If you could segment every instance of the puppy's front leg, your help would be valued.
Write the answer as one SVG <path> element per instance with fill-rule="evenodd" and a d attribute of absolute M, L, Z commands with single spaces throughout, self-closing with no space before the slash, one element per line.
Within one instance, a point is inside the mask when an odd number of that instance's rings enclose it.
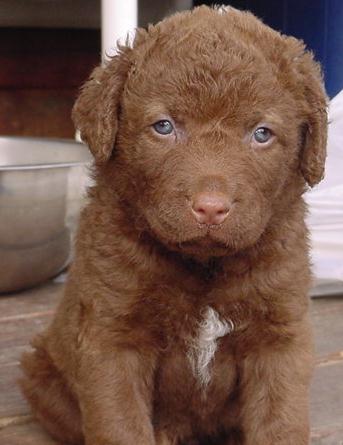
<path fill-rule="evenodd" d="M 148 354 L 144 354 L 133 348 L 129 349 L 109 345 L 108 337 L 102 341 L 99 337 L 87 342 L 87 351 L 83 345 L 80 361 L 77 389 L 81 411 L 86 445 L 155 445 L 153 428 L 151 423 L 153 375 L 155 358 Z"/>
<path fill-rule="evenodd" d="M 244 445 L 309 445 L 308 393 L 310 379 L 312 372 L 312 349 L 310 337 L 306 338 L 306 334 L 300 339 L 289 340 L 291 344 L 270 346 L 268 350 L 264 350 L 250 356 L 246 359 L 243 367 L 242 386 L 243 405 L 242 410 L 242 421 L 245 440 Z"/>

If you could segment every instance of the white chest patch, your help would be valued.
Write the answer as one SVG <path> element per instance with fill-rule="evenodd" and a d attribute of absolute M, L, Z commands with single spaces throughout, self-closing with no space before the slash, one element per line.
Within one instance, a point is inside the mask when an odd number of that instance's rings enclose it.
<path fill-rule="evenodd" d="M 226 335 L 233 331 L 234 326 L 232 321 L 220 319 L 219 315 L 212 307 L 207 307 L 203 319 L 199 324 L 198 336 L 190 343 L 190 347 L 188 353 L 188 357 L 190 361 L 194 375 L 197 379 L 202 387 L 206 387 L 210 381 L 210 365 L 217 348 L 217 339 Z"/>

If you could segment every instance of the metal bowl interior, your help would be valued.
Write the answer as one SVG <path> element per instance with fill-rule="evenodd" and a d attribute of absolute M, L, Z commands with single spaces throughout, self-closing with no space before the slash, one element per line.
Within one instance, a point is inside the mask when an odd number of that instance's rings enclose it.
<path fill-rule="evenodd" d="M 79 214 L 84 201 L 85 190 L 90 181 L 88 171 L 91 160 L 91 156 L 86 146 L 76 142 L 34 138 L 0 137 L 0 257 L 5 262 L 2 266 L 2 271 L 7 273 L 0 274 L 0 292 L 9 292 L 37 284 L 57 274 L 69 261 L 72 244 L 68 241 L 75 231 Z"/>

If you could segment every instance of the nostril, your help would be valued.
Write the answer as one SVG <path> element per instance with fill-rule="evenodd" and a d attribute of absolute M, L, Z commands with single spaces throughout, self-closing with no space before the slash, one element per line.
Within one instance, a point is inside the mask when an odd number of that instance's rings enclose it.
<path fill-rule="evenodd" d="M 198 213 L 201 214 L 206 214 L 206 210 L 204 208 L 198 207 L 195 206 L 194 208 L 193 206 L 193 210 Z"/>

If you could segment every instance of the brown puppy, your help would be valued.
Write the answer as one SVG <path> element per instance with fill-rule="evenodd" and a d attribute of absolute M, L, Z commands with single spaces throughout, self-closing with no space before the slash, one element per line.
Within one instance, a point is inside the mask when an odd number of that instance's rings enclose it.
<path fill-rule="evenodd" d="M 40 422 L 60 441 L 88 445 L 169 445 L 186 444 L 305 445 L 309 443 L 308 393 L 312 364 L 311 330 L 308 319 L 308 289 L 310 281 L 307 234 L 304 222 L 305 205 L 301 197 L 307 186 L 317 184 L 323 176 L 327 125 L 326 100 L 319 68 L 301 42 L 273 31 L 250 14 L 231 9 L 200 8 L 176 15 L 146 30 L 139 30 L 131 48 L 127 46 L 103 68 L 97 68 L 83 89 L 74 109 L 74 119 L 95 157 L 95 186 L 89 191 L 89 202 L 82 214 L 76 245 L 76 254 L 64 296 L 51 326 L 34 341 L 35 351 L 23 358 L 23 390 Z"/>

